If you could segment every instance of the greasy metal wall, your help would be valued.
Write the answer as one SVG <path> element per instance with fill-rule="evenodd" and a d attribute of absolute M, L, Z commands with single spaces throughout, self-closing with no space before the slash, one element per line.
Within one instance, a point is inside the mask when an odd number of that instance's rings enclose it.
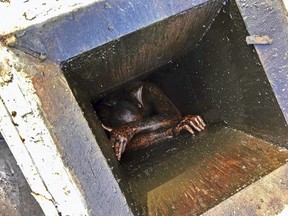
<path fill-rule="evenodd" d="M 183 55 L 193 48 L 203 35 L 211 23 L 217 12 L 222 5 L 222 1 L 210 1 L 206 3 L 199 5 L 179 14 L 136 31 L 123 37 L 79 55 L 63 63 L 63 69 L 67 77 L 70 81 L 72 88 L 85 88 L 84 91 L 88 93 L 90 98 L 96 98 L 99 94 L 128 81 L 151 70 L 161 66 L 178 57 Z"/>
<path fill-rule="evenodd" d="M 235 4 L 231 1 L 218 16 L 205 36 L 195 49 L 183 58 L 179 59 L 162 69 L 163 72 L 154 75 L 150 78 L 159 84 L 178 106 L 183 113 L 196 113 L 203 114 L 209 122 L 223 121 L 230 126 L 244 131 L 248 133 L 280 145 L 287 147 L 288 139 L 288 128 L 282 112 L 278 104 L 271 86 L 255 50 L 253 45 L 247 45 L 245 39 L 248 34 L 242 19 Z"/>

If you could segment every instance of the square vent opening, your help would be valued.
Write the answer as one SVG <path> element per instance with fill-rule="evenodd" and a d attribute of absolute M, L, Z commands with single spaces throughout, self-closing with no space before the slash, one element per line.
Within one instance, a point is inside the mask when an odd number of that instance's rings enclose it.
<path fill-rule="evenodd" d="M 284 148 L 288 139 L 285 121 L 270 85 L 253 46 L 247 45 L 245 39 L 247 33 L 241 17 L 233 3 L 228 3 L 218 14 L 210 28 L 203 28 L 202 24 L 192 28 L 185 26 L 176 26 L 179 20 L 185 20 L 187 13 L 175 16 L 155 25 L 140 30 L 71 59 L 63 64 L 63 69 L 76 98 L 79 103 L 114 174 L 121 177 L 119 183 L 130 205 L 138 215 L 188 215 L 201 214 L 238 191 L 284 164 L 288 157 L 288 153 Z M 177 137 L 136 151 L 125 152 L 120 162 L 116 160 L 111 144 L 92 105 L 101 98 L 135 81 L 151 82 L 157 85 L 171 100 L 180 111 L 182 115 L 197 114 L 204 117 L 207 124 L 207 129 L 193 137 L 189 133 L 184 133 Z M 174 47 L 165 44 L 167 38 L 175 42 Z M 172 33 L 167 35 L 161 33 L 169 26 Z M 181 28 L 186 29 L 185 34 L 191 34 L 181 38 Z M 185 41 L 178 50 L 179 40 Z M 198 37 L 197 45 L 190 41 Z M 151 31 L 156 34 L 150 37 Z"/>

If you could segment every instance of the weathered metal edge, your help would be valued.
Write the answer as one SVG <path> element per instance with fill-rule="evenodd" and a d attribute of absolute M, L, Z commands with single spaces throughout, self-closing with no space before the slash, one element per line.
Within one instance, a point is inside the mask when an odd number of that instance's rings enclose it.
<path fill-rule="evenodd" d="M 46 215 L 57 215 L 61 213 L 65 215 L 87 215 L 88 211 L 87 207 L 81 192 L 75 183 L 69 170 L 64 164 L 49 131 L 48 127 L 39 108 L 41 103 L 35 94 L 35 90 L 28 76 L 20 67 L 20 62 L 17 56 L 3 46 L 0 46 L 1 60 L 1 75 L 10 74 L 10 80 L 1 81 L 0 95 L 1 99 L 0 108 L 1 116 L 0 129 L 11 150 L 27 180 L 32 190 L 33 196 L 37 199 Z"/>
<path fill-rule="evenodd" d="M 1 113 L 2 117 L 1 130 L 6 140 L 30 185 L 34 195 L 40 203 L 43 210 L 47 215 L 54 215 L 60 213 L 64 215 L 133 215 L 113 173 L 97 143 L 94 136 L 63 75 L 58 65 L 48 61 L 42 62 L 17 50 L 12 50 L 0 45 L 1 57 L 0 61 L 1 71 L 1 79 L 0 95 L 4 105 Z"/>

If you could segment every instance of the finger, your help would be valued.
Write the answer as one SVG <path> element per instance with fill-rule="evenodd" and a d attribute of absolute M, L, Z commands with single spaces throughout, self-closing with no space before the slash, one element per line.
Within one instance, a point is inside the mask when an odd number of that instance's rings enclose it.
<path fill-rule="evenodd" d="M 197 126 L 196 125 L 193 121 L 190 121 L 191 126 L 193 126 L 193 128 L 194 128 L 199 132 L 202 130 Z"/>
<path fill-rule="evenodd" d="M 121 159 L 122 154 L 118 152 L 118 154 L 116 154 L 117 158 L 118 161 L 122 160 Z"/>
<path fill-rule="evenodd" d="M 123 143 L 119 144 L 118 155 L 118 159 L 119 161 L 123 152 L 123 144 L 121 144 Z"/>
<path fill-rule="evenodd" d="M 194 119 L 193 117 L 193 122 L 194 120 L 193 124 L 195 122 L 196 123 L 198 128 L 200 127 L 202 131 L 203 129 L 204 131 L 204 127 L 202 126 L 197 118 L 197 115 Z"/>
<path fill-rule="evenodd" d="M 197 116 L 197 118 L 204 127 L 206 126 L 206 125 L 203 119 L 201 118 L 203 117 Z"/>
<path fill-rule="evenodd" d="M 126 143 L 127 142 L 123 143 L 123 145 L 121 153 L 122 155 L 124 152 L 126 147 Z"/>
<path fill-rule="evenodd" d="M 198 117 L 197 115 L 194 119 L 194 120 L 198 126 L 199 127 L 203 130 L 204 130 L 204 126 L 202 125 L 198 119 Z"/>
<path fill-rule="evenodd" d="M 119 142 L 116 154 L 117 160 L 120 161 L 121 159 L 121 158 L 123 151 L 122 152 L 123 145 L 120 143 Z"/>
<path fill-rule="evenodd" d="M 187 125 L 182 126 L 190 133 L 193 135 L 195 134 L 192 128 Z"/>

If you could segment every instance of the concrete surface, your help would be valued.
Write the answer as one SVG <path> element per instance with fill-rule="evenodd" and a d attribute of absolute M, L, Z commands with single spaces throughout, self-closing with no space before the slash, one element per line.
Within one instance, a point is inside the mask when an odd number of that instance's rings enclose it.
<path fill-rule="evenodd" d="M 51 1 L 43 0 L 0 0 L 0 20 L 5 20 L 9 19 L 9 22 L 0 22 L 0 35 L 10 34 L 18 30 L 24 29 L 29 26 L 43 22 L 51 18 L 73 11 L 77 10 L 82 7 L 101 0 L 55 0 Z M 13 14 L 13 16 L 10 15 Z"/>
<path fill-rule="evenodd" d="M 44 215 L 41 209 L 38 204 L 34 198 L 31 194 L 31 190 L 26 181 L 9 148 L 1 136 L 0 139 L 0 216 L 28 216 L 35 215 L 39 216 Z"/>

